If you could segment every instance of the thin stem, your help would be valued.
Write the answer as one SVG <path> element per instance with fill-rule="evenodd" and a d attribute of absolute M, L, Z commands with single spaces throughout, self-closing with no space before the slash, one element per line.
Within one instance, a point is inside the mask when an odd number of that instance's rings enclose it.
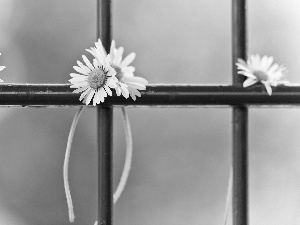
<path fill-rule="evenodd" d="M 125 107 L 122 107 L 122 115 L 125 134 L 126 144 L 126 153 L 124 166 L 120 181 L 116 190 L 113 196 L 114 205 L 121 195 L 126 185 L 131 167 L 132 159 L 132 154 L 133 146 L 132 135 L 129 118 L 127 113 Z M 73 138 L 78 121 L 80 116 L 82 112 L 83 107 L 80 107 L 74 117 L 70 130 L 68 138 L 63 170 L 64 174 L 64 184 L 67 201 L 68 205 L 69 215 L 69 219 L 72 224 L 75 218 L 74 213 L 72 200 L 70 192 L 69 184 L 68 179 L 68 167 L 71 149 Z M 94 224 L 97 225 L 97 220 Z"/>
<path fill-rule="evenodd" d="M 124 166 L 120 181 L 116 190 L 113 196 L 113 200 L 114 204 L 116 203 L 123 191 L 125 187 L 129 174 L 131 168 L 132 158 L 132 151 L 133 147 L 132 140 L 132 134 L 129 120 L 128 115 L 126 111 L 125 107 L 122 107 L 122 114 L 124 129 L 125 133 L 126 145 L 126 153 Z"/>
<path fill-rule="evenodd" d="M 230 200 L 232 196 L 232 191 L 233 175 L 233 171 L 232 167 L 230 167 L 230 171 L 228 185 L 227 194 L 225 207 L 224 224 L 225 225 L 227 224 L 227 220 L 229 211 Z"/>
<path fill-rule="evenodd" d="M 70 156 L 71 149 L 73 138 L 78 121 L 83 109 L 83 107 L 81 106 L 74 116 L 72 124 L 70 130 L 68 138 L 65 156 L 63 170 L 64 187 L 67 200 L 69 217 L 69 221 L 72 223 L 73 223 L 75 218 L 74 213 L 72 200 L 70 190 L 68 178 L 68 168 Z"/>

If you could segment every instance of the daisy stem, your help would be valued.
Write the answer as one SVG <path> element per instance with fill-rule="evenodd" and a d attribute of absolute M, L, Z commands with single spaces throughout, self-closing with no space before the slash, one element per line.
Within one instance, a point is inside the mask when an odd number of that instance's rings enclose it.
<path fill-rule="evenodd" d="M 132 140 L 132 134 L 129 119 L 125 107 L 122 107 L 122 115 L 125 134 L 126 144 L 126 153 L 124 166 L 120 181 L 116 190 L 113 196 L 113 200 L 114 204 L 115 204 L 121 195 L 126 185 L 129 174 L 131 168 L 132 158 L 132 151 L 133 147 Z M 70 156 L 71 149 L 73 138 L 78 121 L 84 107 L 80 107 L 76 113 L 73 119 L 69 134 L 68 139 L 66 150 L 63 170 L 64 184 L 68 207 L 69 217 L 70 222 L 73 223 L 75 218 L 74 213 L 72 200 L 70 190 L 68 178 L 68 167 Z M 96 225 L 97 221 L 96 220 L 95 225 Z"/>
<path fill-rule="evenodd" d="M 116 190 L 113 196 L 113 200 L 114 204 L 116 203 L 123 191 L 125 187 L 129 174 L 131 166 L 132 158 L 132 151 L 133 147 L 132 140 L 132 136 L 130 124 L 127 112 L 126 111 L 125 107 L 122 107 L 122 114 L 124 129 L 125 133 L 126 145 L 126 153 L 124 166 L 120 181 Z"/>
<path fill-rule="evenodd" d="M 68 138 L 66 150 L 64 162 L 63 171 L 64 187 L 67 200 L 69 217 L 69 221 L 72 223 L 73 223 L 75 218 L 74 213 L 72 200 L 70 190 L 68 178 L 68 167 L 70 156 L 71 149 L 73 138 L 78 121 L 83 109 L 83 107 L 81 106 L 74 116 L 70 130 Z"/>
<path fill-rule="evenodd" d="M 225 225 L 227 224 L 227 220 L 229 212 L 229 208 L 230 200 L 232 195 L 232 191 L 233 175 L 233 171 L 232 167 L 230 167 L 230 171 L 228 185 L 227 194 L 225 207 L 224 224 Z"/>

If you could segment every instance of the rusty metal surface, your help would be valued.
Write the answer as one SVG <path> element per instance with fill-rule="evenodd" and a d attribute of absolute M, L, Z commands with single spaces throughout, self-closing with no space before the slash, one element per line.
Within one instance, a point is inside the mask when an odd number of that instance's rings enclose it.
<path fill-rule="evenodd" d="M 300 105 L 300 86 L 286 87 L 282 86 L 274 88 L 272 96 L 269 96 L 262 85 L 259 85 L 247 88 L 231 86 L 224 86 L 218 85 L 214 86 L 192 85 L 149 85 L 145 91 L 141 91 L 142 96 L 135 101 L 114 95 L 105 99 L 104 105 L 121 106 L 121 105 L 150 106 L 168 106 L 184 105 L 188 106 L 215 105 L 288 105 Z M 67 105 L 65 106 L 73 105 L 77 106 L 84 105 L 79 100 L 80 94 L 75 94 L 71 92 L 74 90 L 69 88 L 69 84 L 0 84 L 0 105 L 34 106 L 37 105 Z"/>

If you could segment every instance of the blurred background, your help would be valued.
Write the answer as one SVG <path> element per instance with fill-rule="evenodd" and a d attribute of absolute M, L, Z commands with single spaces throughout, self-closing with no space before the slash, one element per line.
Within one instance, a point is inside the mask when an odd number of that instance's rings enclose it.
<path fill-rule="evenodd" d="M 219 225 L 223 223 L 225 203 L 231 158 L 231 108 L 129 108 L 134 142 L 133 165 L 126 188 L 115 208 L 115 224 L 130 225 L 151 225 L 155 224 L 174 225 Z M 136 75 L 144 77 L 151 83 L 231 84 L 231 1 L 217 0 L 191 0 L 185 1 L 165 0 L 159 1 L 137 0 L 113 0 L 113 36 L 119 46 L 125 46 L 125 54 L 136 51 L 137 57 L 133 64 L 136 68 Z M 0 111 L 0 225 L 62 225 L 69 224 L 63 185 L 63 163 L 68 131 L 77 108 L 12 108 L 2 107 Z M 11 0 L 0 0 L 0 64 L 7 67 L 0 75 L 7 83 L 67 83 L 73 66 L 82 54 L 88 54 L 85 49 L 93 46 L 96 36 L 96 1 L 68 0 L 61 1 L 57 0 L 48 1 L 32 0 L 21 1 Z M 300 131 L 299 108 L 289 108 L 250 108 L 249 117 L 250 225 L 300 225 Z M 300 82 L 300 13 L 300 0 L 290 0 L 288 4 L 283 0 L 250 0 L 248 6 L 249 54 L 259 53 L 274 56 L 276 62 L 284 64 L 288 68 L 290 82 Z M 92 225 L 96 219 L 97 186 L 96 153 L 96 109 L 92 107 L 85 109 L 76 131 L 72 149 L 69 174 L 76 219 L 74 225 Z M 124 163 L 125 145 L 120 109 L 116 108 L 114 112 L 114 184 L 118 183 Z"/>

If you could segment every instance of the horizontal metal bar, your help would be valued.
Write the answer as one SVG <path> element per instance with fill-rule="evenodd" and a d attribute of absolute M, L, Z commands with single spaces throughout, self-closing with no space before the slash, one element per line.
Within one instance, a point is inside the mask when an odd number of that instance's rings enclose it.
<path fill-rule="evenodd" d="M 114 95 L 106 98 L 104 105 L 110 105 L 114 106 L 123 105 L 148 106 L 158 106 L 195 105 L 295 105 L 300 104 L 300 86 L 294 86 L 288 87 L 284 86 L 272 87 L 273 91 L 272 97 L 266 93 L 264 86 L 258 85 L 246 88 L 234 86 L 218 85 L 202 86 L 204 85 L 149 85 L 145 91 L 141 91 L 142 96 L 135 101 Z M 14 105 L 27 106 L 50 105 L 83 105 L 79 100 L 80 94 L 71 93 L 75 89 L 70 89 L 69 84 L 0 84 L 0 105 Z"/>

